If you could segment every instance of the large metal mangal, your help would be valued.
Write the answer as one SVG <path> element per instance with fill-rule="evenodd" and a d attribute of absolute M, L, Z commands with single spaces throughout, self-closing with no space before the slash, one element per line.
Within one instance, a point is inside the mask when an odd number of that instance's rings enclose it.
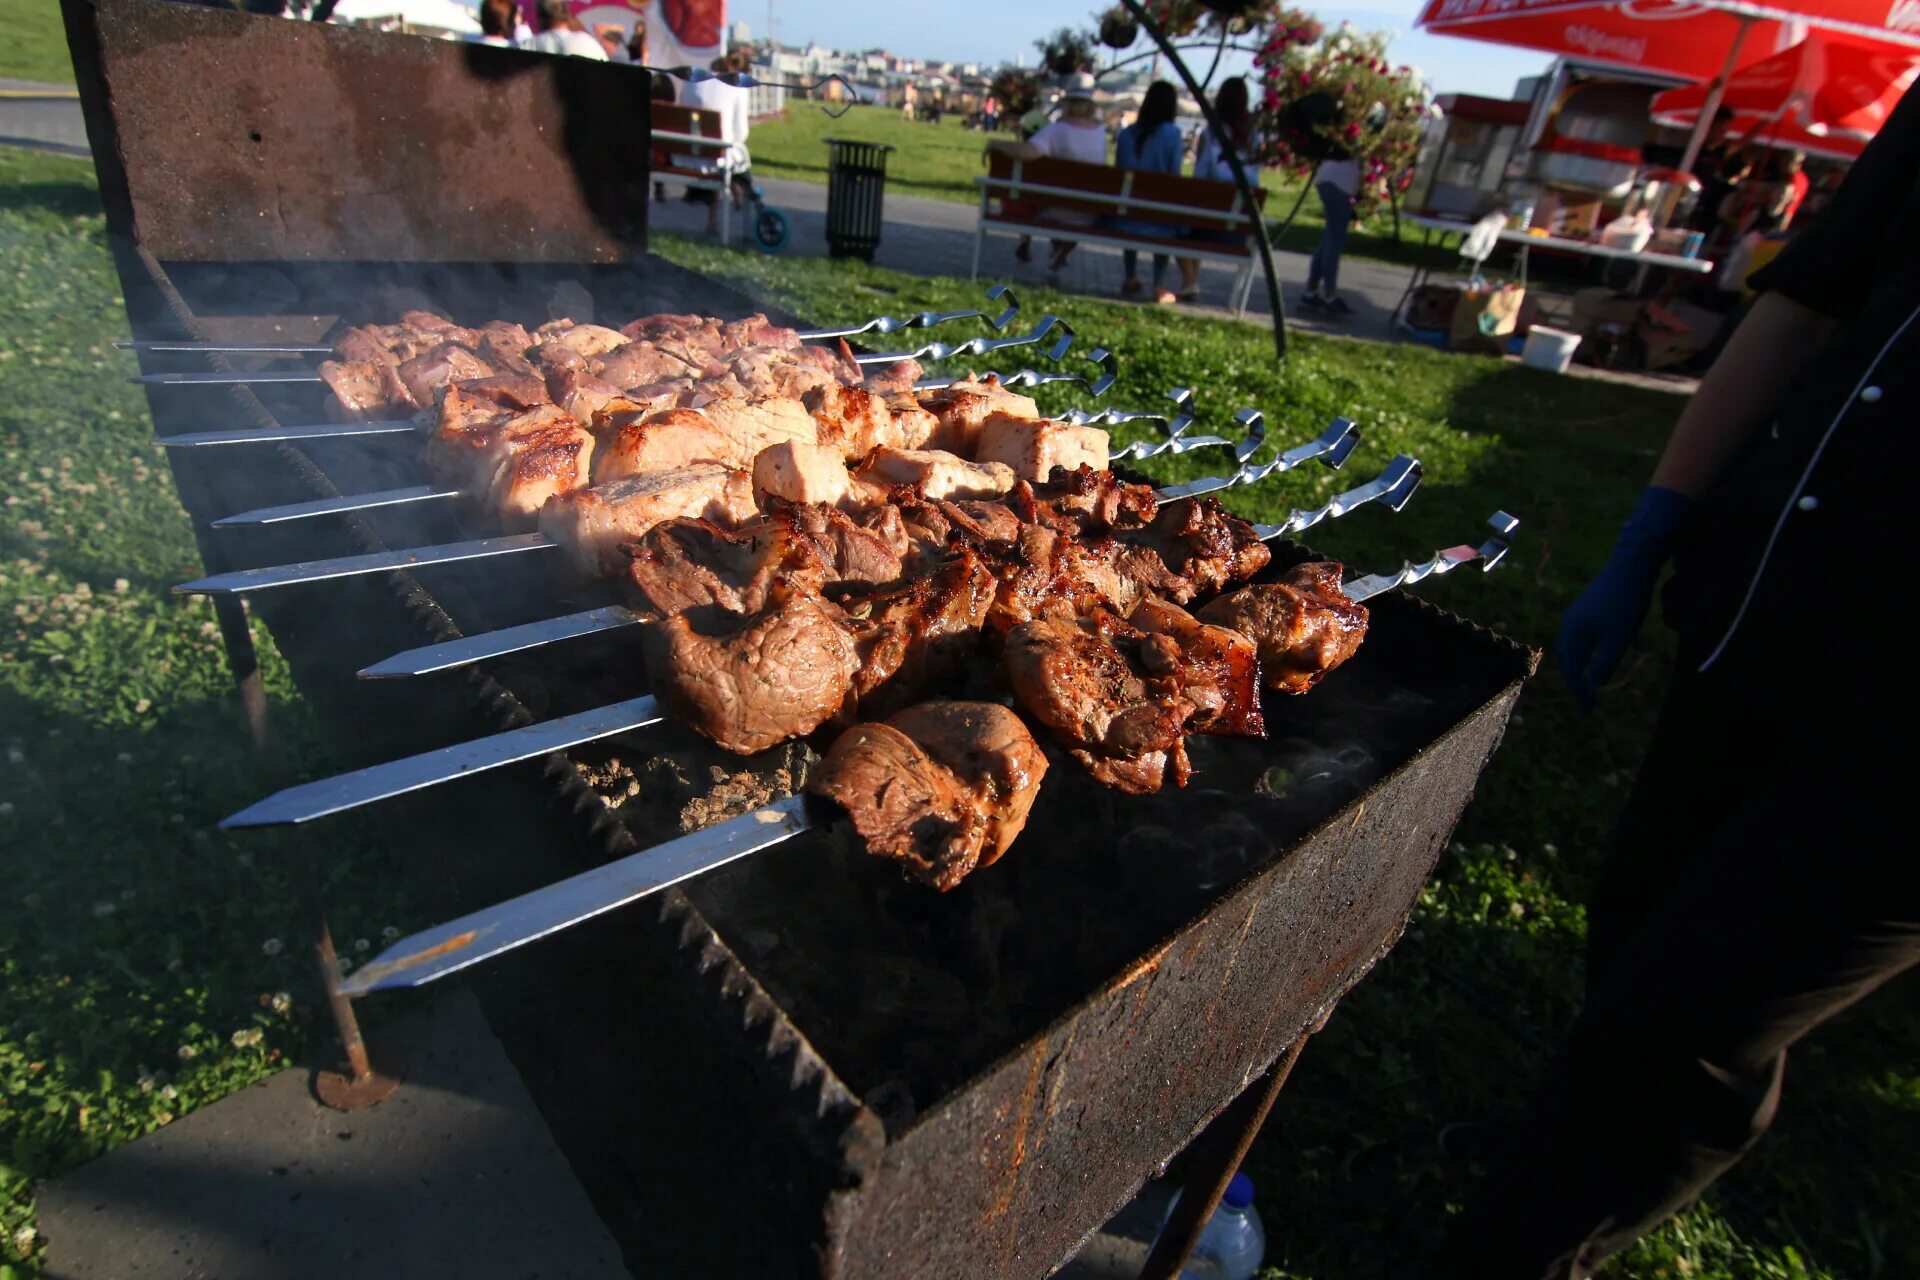
<path fill-rule="evenodd" d="M 1394 942 L 1533 665 L 1530 652 L 1409 597 L 1383 597 L 1361 653 L 1310 696 L 1273 707 L 1270 743 L 1205 741 L 1194 789 L 1144 800 L 1117 796 L 1058 769 L 1014 854 L 947 896 L 926 895 L 829 832 L 813 834 L 474 971 L 473 987 L 577 1175 L 639 1275 L 1039 1277 L 1051 1269 L 1292 1046 Z M 466 319 L 623 318 L 656 310 L 745 315 L 752 301 L 644 254 L 645 85 L 627 69 L 134 0 L 66 0 L 69 31 L 136 338 L 315 342 L 337 320 L 381 320 L 420 304 Z M 522 556 L 475 574 L 458 566 L 263 593 L 256 605 L 349 763 L 371 763 L 638 693 L 635 652 L 620 632 L 417 681 L 357 682 L 353 673 L 403 648 L 547 616 L 580 605 Z M 803 778 L 810 756 L 798 746 L 741 761 L 665 725 L 383 808 L 380 825 L 433 919 L 468 912 L 784 794 Z M 402 484 L 406 452 L 336 440 L 170 453 L 210 571 L 456 540 L 470 532 L 434 504 L 349 513 L 285 526 L 211 529 L 222 514 Z M 318 391 L 292 386 L 153 388 L 159 433 L 318 420 Z M 240 624 L 226 628 L 257 722 L 265 723 Z M 145 351 L 147 370 L 209 368 L 207 355 Z"/>

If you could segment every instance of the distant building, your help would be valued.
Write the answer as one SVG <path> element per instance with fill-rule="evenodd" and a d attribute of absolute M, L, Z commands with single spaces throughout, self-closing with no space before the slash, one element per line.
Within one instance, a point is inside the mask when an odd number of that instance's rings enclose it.
<path fill-rule="evenodd" d="M 732 24 L 728 30 L 730 47 L 745 47 L 752 45 L 752 36 L 749 24 L 743 20 Z"/>

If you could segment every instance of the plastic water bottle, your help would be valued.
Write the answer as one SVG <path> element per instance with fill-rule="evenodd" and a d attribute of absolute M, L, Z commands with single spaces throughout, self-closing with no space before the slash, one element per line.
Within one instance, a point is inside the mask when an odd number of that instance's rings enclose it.
<path fill-rule="evenodd" d="M 1252 1280 L 1262 1264 L 1265 1248 L 1264 1230 L 1257 1211 L 1253 1206 L 1254 1185 L 1246 1175 L 1236 1173 L 1181 1272 L 1182 1280 Z M 1179 1198 L 1177 1192 L 1166 1213 L 1169 1218 Z"/>

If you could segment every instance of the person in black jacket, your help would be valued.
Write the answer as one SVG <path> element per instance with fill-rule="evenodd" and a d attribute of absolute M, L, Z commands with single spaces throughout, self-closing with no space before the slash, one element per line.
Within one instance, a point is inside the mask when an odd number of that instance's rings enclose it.
<path fill-rule="evenodd" d="M 1904 808 L 1911 648 L 1898 618 L 1911 576 L 1908 459 L 1920 391 L 1920 93 L 1909 93 L 1818 220 L 1753 279 L 1760 295 L 1685 411 L 1609 561 L 1564 616 L 1557 654 L 1576 699 L 1591 708 L 1638 632 L 1665 564 L 1674 564 L 1663 612 L 1678 634 L 1678 669 L 1589 913 L 1588 993 L 1579 1023 L 1450 1241 L 1446 1271 L 1475 1280 L 1581 1277 L 1692 1202 L 1761 1139 L 1779 1106 L 1789 1048 L 1832 1016 L 1920 961 L 1920 869 Z"/>

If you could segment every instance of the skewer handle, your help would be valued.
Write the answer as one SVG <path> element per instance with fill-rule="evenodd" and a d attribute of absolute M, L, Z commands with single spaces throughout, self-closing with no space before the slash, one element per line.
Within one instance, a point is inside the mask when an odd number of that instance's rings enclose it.
<path fill-rule="evenodd" d="M 1076 409 L 1061 415 L 1061 419 L 1074 425 L 1116 425 L 1143 420 L 1158 422 L 1162 425 L 1163 438 L 1156 440 L 1137 440 L 1109 453 L 1109 462 L 1144 459 L 1167 453 L 1178 455 L 1203 447 L 1226 446 L 1232 443 L 1221 437 L 1206 435 L 1189 437 L 1184 434 L 1194 423 L 1192 388 L 1181 387 L 1170 390 L 1166 396 L 1176 404 L 1177 416 L 1170 419 L 1164 414 L 1106 409 L 1090 413 Z"/>
<path fill-rule="evenodd" d="M 320 516 L 456 498 L 462 496 L 463 490 L 439 486 L 422 485 L 254 509 L 215 519 L 210 526 L 216 528 L 267 525 Z"/>
<path fill-rule="evenodd" d="M 1465 564 L 1481 562 L 1483 571 L 1491 571 L 1500 563 L 1510 548 L 1508 540 L 1520 523 L 1517 518 L 1503 511 L 1496 511 L 1486 522 L 1497 534 L 1476 546 L 1462 545 L 1440 550 L 1429 560 L 1419 564 L 1405 563 L 1398 571 L 1354 579 L 1343 586 L 1342 590 L 1351 600 L 1362 601 L 1397 587 L 1417 583 L 1429 577 L 1443 575 Z"/>
<path fill-rule="evenodd" d="M 285 383 L 317 383 L 321 381 L 319 373 L 312 369 L 292 369 L 288 370 L 226 371 L 193 371 L 146 373 L 131 376 L 130 381 L 137 384 L 152 385 L 219 385 Z"/>
<path fill-rule="evenodd" d="M 664 717 L 655 699 L 643 696 L 285 789 L 221 821 L 221 830 L 303 823 L 460 778 L 549 754 L 588 742 L 659 723 Z"/>
<path fill-rule="evenodd" d="M 919 391 L 944 389 L 959 382 L 994 377 L 1003 387 L 1034 387 L 1058 383 L 1078 383 L 1086 386 L 1095 398 L 1105 394 L 1118 378 L 1118 356 L 1104 348 L 1096 348 L 1084 357 L 1099 367 L 1102 373 L 1092 378 L 1080 374 L 1026 369 L 1010 374 L 990 370 L 984 373 L 968 372 L 964 374 L 925 379 L 914 384 L 914 390 Z"/>
<path fill-rule="evenodd" d="M 667 842 L 400 940 L 361 967 L 341 985 L 347 996 L 422 985 L 527 944 L 719 866 L 770 847 L 822 823 L 826 815 L 822 802 L 795 794 L 754 811 Z"/>
<path fill-rule="evenodd" d="M 480 539 L 464 542 L 228 572 L 182 584 L 173 589 L 176 594 L 235 594 L 380 572 L 555 548 L 559 545 L 540 533 L 532 533 Z"/>
<path fill-rule="evenodd" d="M 1289 470 L 1310 459 L 1317 459 L 1332 470 L 1341 467 L 1361 441 L 1360 429 L 1351 420 L 1340 418 L 1318 437 L 1284 453 L 1270 463 L 1255 465 L 1243 461 L 1264 439 L 1264 419 L 1258 410 L 1247 409 L 1235 417 L 1250 428 L 1250 438 L 1235 449 L 1243 459 L 1242 467 L 1227 475 L 1201 478 L 1160 490 L 1162 499 L 1189 498 L 1260 481 L 1271 475 Z"/>
<path fill-rule="evenodd" d="M 1293 510 L 1282 523 L 1254 526 L 1256 536 L 1263 541 L 1300 532 L 1325 520 L 1338 518 L 1363 505 L 1376 502 L 1398 512 L 1408 503 L 1423 479 L 1423 466 L 1415 457 L 1402 454 L 1396 456 L 1376 479 L 1332 498 L 1320 507 Z"/>

